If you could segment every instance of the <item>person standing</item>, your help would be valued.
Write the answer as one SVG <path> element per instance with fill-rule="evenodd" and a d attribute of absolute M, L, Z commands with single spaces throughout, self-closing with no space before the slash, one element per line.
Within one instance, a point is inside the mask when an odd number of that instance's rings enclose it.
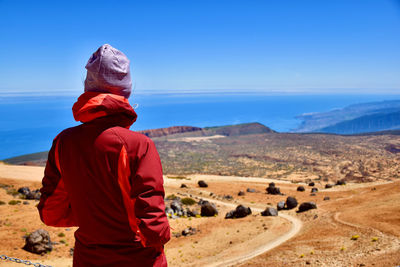
<path fill-rule="evenodd" d="M 73 260 L 73 267 L 90 266 L 167 266 L 163 246 L 170 238 L 170 228 L 165 211 L 162 169 L 160 158 L 153 142 L 147 136 L 128 130 L 138 116 L 127 100 L 131 93 L 132 83 L 130 73 L 130 61 L 122 52 L 105 43 L 90 58 L 86 66 L 87 72 L 84 92 L 72 107 L 74 119 L 83 123 L 63 131 L 54 139 L 48 158 L 42 182 L 41 197 L 38 207 L 41 220 L 47 225 L 58 227 L 79 227 L 75 234 L 75 246 Z"/>

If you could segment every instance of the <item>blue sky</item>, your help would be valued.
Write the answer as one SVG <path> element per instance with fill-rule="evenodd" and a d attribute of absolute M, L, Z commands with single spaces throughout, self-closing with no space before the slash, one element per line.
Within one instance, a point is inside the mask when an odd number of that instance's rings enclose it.
<path fill-rule="evenodd" d="M 23 91 L 45 91 L 57 93 L 66 92 L 73 93 L 82 92 L 86 61 L 101 44 L 108 43 L 124 52 L 131 60 L 133 73 L 136 83 L 136 92 L 211 91 L 312 92 L 400 93 L 400 1 L 388 0 L 302 0 L 283 1 L 249 0 L 121 1 L 34 1 L 0 0 L 0 93 Z"/>

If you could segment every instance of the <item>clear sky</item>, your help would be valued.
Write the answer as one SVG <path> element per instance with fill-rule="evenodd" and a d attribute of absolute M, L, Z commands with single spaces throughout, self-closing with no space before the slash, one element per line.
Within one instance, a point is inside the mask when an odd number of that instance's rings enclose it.
<path fill-rule="evenodd" d="M 84 67 L 91 54 L 102 44 L 108 43 L 124 52 L 131 59 L 133 73 L 136 83 L 136 92 L 166 91 L 219 91 L 224 90 L 273 92 L 278 91 L 301 92 L 352 92 L 367 93 L 400 92 L 400 1 L 390 0 L 207 0 L 155 1 L 151 0 L 121 1 L 38 1 L 0 0 L 0 93 L 22 91 L 81 92 L 85 75 Z"/>

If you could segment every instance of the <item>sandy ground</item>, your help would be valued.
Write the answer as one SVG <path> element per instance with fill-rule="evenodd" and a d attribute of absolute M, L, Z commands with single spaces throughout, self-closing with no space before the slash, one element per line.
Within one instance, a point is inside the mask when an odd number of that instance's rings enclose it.
<path fill-rule="evenodd" d="M 173 237 L 166 247 L 166 254 L 170 266 L 349 266 L 400 266 L 400 180 L 391 183 L 353 184 L 325 190 L 324 183 L 315 184 L 319 191 L 314 197 L 310 195 L 311 188 L 304 184 L 305 192 L 296 192 L 297 184 L 274 180 L 285 196 L 272 196 L 265 193 L 265 189 L 271 180 L 260 178 L 227 177 L 200 175 L 192 175 L 185 179 L 165 178 L 166 195 L 190 196 L 196 199 L 209 199 L 218 206 L 219 216 L 211 218 L 192 218 L 170 219 L 172 232 L 179 232 L 190 225 L 201 231 L 194 235 L 185 237 Z M 72 266 L 70 251 L 74 242 L 73 233 L 75 229 L 47 227 L 41 223 L 35 207 L 36 201 L 28 200 L 28 204 L 11 205 L 7 204 L 13 197 L 0 188 L 0 200 L 7 203 L 0 206 L 0 238 L 2 242 L 0 254 L 55 266 Z M 0 184 L 12 186 L 16 189 L 22 186 L 28 186 L 33 189 L 39 188 L 44 168 L 36 167 L 0 165 Z M 23 236 L 39 228 L 43 228 L 50 232 L 52 242 L 57 242 L 52 252 L 42 256 L 32 254 L 23 250 L 24 240 Z M 269 206 L 275 206 L 278 201 L 285 200 L 288 195 L 295 196 L 300 203 L 304 201 L 315 201 L 319 209 L 297 214 L 294 210 L 280 212 L 280 217 L 262 217 L 259 212 Z M 240 203 L 250 206 L 254 213 L 246 218 L 231 220 L 224 219 L 225 213 Z M 247 193 L 243 196 L 236 196 L 240 189 L 246 192 L 247 188 L 255 189 L 256 193 Z M 197 180 L 204 180 L 209 184 L 209 188 L 198 188 Z M 21 266 L 21 264 L 11 263 L 0 260 L 0 266 Z M 350 240 L 351 236 L 357 234 L 361 237 L 357 240 Z M 230 201 L 222 197 L 230 194 L 234 199 Z M 188 188 L 179 188 L 182 183 L 187 184 Z M 330 196 L 329 202 L 322 199 L 326 196 Z M 293 218 L 300 222 L 294 224 Z"/>

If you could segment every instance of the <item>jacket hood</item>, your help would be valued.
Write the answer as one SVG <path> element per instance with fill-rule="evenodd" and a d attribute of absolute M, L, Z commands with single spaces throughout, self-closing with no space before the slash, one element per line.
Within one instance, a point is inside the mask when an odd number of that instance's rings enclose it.
<path fill-rule="evenodd" d="M 107 44 L 103 44 L 95 53 L 92 54 L 85 67 L 87 70 L 87 74 L 85 82 L 85 92 L 89 91 L 96 92 L 111 93 L 129 98 L 131 93 L 132 83 L 130 72 L 130 62 L 126 55 L 117 49 Z"/>
<path fill-rule="evenodd" d="M 136 113 L 125 97 L 113 94 L 104 93 L 96 92 L 85 92 L 79 97 L 77 101 L 72 108 L 74 119 L 83 123 L 89 122 L 95 119 L 108 116 L 115 115 L 122 115 L 121 124 L 128 127 L 132 125 L 136 121 L 137 117 Z"/>

